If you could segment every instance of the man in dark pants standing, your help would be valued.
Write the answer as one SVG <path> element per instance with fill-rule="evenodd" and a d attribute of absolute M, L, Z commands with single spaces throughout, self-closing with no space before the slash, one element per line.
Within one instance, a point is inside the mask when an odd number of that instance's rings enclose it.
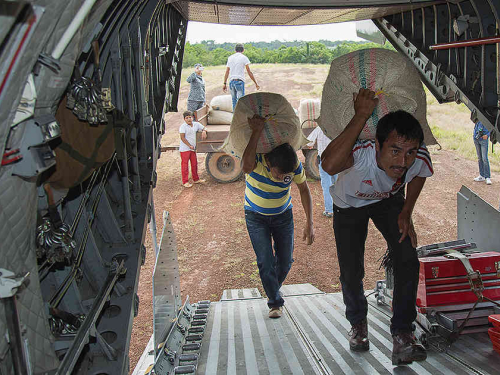
<path fill-rule="evenodd" d="M 425 349 L 415 341 L 412 330 L 412 323 L 416 317 L 416 296 L 418 283 L 419 265 L 416 252 L 417 240 L 411 217 L 415 204 L 427 177 L 434 174 L 429 154 L 423 142 L 423 131 L 417 120 L 409 113 L 402 111 L 389 113 L 378 121 L 376 139 L 358 142 L 358 137 L 378 102 L 373 91 L 361 89 L 354 97 L 355 115 L 341 134 L 331 142 L 322 155 L 322 164 L 325 171 L 332 175 L 340 173 L 332 194 L 334 201 L 334 230 L 341 274 L 340 278 L 347 317 L 352 326 L 349 344 L 352 351 L 365 351 L 369 349 L 367 318 L 367 303 L 363 288 L 365 243 L 368 229 L 368 220 L 372 220 L 387 242 L 388 250 L 386 265 L 394 272 L 393 316 L 391 320 L 391 333 L 393 337 L 392 364 L 399 365 L 427 359 Z M 403 191 L 406 183 L 407 187 L 406 198 Z"/>

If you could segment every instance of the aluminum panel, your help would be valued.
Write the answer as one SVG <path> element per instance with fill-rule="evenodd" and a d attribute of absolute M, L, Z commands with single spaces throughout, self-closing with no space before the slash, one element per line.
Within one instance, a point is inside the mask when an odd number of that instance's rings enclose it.
<path fill-rule="evenodd" d="M 466 242 L 473 242 L 477 244 L 477 247 L 485 251 L 493 251 L 500 252 L 500 244 L 497 238 L 492 234 L 497 232 L 500 227 L 500 212 L 485 201 L 466 186 L 463 186 L 457 194 L 457 238 L 466 240 Z"/>
<path fill-rule="evenodd" d="M 447 353 L 441 353 L 429 348 L 427 360 L 407 366 L 395 367 L 391 363 L 392 339 L 389 328 L 391 314 L 388 308 L 377 306 L 375 299 L 369 298 L 370 305 L 368 317 L 371 346 L 369 352 L 359 353 L 349 351 L 348 334 L 351 326 L 345 317 L 341 293 L 329 294 L 299 295 L 286 298 L 285 311 L 282 319 L 268 319 L 267 314 L 268 310 L 265 299 L 223 301 L 212 304 L 198 364 L 198 374 L 237 374 L 241 373 L 258 374 L 336 374 L 346 373 L 367 374 L 391 373 L 398 374 L 468 374 L 473 373 L 494 374 L 496 369 L 500 368 L 500 358 L 494 353 L 486 333 L 461 336 L 452 346 Z M 304 286 L 287 286 L 300 289 Z"/>
<path fill-rule="evenodd" d="M 161 241 L 160 249 L 157 255 L 153 277 L 153 303 L 154 325 L 154 347 L 157 348 L 160 343 L 164 341 L 172 323 L 176 316 L 178 307 L 181 307 L 180 290 L 180 280 L 178 266 L 177 251 L 175 234 L 169 213 L 164 210 L 163 219 L 163 231 Z"/>
<path fill-rule="evenodd" d="M 221 301 L 229 300 L 248 299 L 258 298 L 262 298 L 261 294 L 257 288 L 251 288 L 249 289 L 234 289 L 224 290 L 221 299 Z"/>

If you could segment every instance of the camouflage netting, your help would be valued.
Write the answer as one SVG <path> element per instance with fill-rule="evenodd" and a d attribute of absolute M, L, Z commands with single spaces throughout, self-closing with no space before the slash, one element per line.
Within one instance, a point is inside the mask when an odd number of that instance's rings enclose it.
<path fill-rule="evenodd" d="M 302 132 L 299 119 L 291 105 L 283 96 L 278 94 L 265 92 L 259 92 L 250 94 L 240 98 L 235 108 L 233 119 L 231 125 L 229 134 L 222 147 L 222 150 L 237 157 L 241 157 L 248 143 L 252 132 L 248 124 L 248 118 L 252 117 L 256 114 L 266 118 L 266 124 L 257 145 L 257 153 L 265 153 L 269 152 L 276 147 L 284 143 L 289 143 L 296 151 L 304 145 L 308 143 Z"/>
<path fill-rule="evenodd" d="M 376 92 L 379 99 L 379 103 L 360 134 L 360 139 L 374 139 L 378 120 L 388 113 L 397 110 L 404 110 L 414 115 L 423 127 L 425 144 L 429 145 L 437 143 L 429 127 L 426 117 L 426 96 L 417 70 L 406 57 L 396 52 L 384 49 L 364 49 L 344 55 L 332 61 L 329 73 L 324 85 L 321 104 L 321 113 L 319 123 L 324 133 L 332 139 L 339 135 L 354 116 L 353 93 L 358 93 L 360 88 L 367 88 Z"/>

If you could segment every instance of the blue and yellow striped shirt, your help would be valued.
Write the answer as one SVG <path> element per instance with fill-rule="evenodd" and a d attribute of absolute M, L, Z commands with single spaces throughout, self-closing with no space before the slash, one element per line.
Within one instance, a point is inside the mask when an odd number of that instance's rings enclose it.
<path fill-rule="evenodd" d="M 267 164 L 263 154 L 256 154 L 256 165 L 253 171 L 246 175 L 245 204 L 245 209 L 250 210 L 265 215 L 276 215 L 292 208 L 290 192 L 290 186 L 292 181 L 298 184 L 303 183 L 306 179 L 305 173 L 301 162 L 299 161 L 294 171 L 287 175 L 282 181 L 278 181 L 273 178 L 270 169 Z"/>

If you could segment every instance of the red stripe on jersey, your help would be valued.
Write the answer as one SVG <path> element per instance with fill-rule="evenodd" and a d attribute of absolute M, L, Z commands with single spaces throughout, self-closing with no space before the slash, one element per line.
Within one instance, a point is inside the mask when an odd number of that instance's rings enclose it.
<path fill-rule="evenodd" d="M 353 149 L 351 153 L 353 153 L 358 150 L 362 148 L 366 148 L 371 147 L 373 148 L 373 143 L 367 143 L 367 144 L 359 146 Z"/>
<path fill-rule="evenodd" d="M 432 174 L 433 172 L 434 174 L 433 169 L 431 165 L 428 160 L 424 157 L 418 156 L 415 157 L 418 158 L 418 159 L 423 160 L 428 167 Z"/>

